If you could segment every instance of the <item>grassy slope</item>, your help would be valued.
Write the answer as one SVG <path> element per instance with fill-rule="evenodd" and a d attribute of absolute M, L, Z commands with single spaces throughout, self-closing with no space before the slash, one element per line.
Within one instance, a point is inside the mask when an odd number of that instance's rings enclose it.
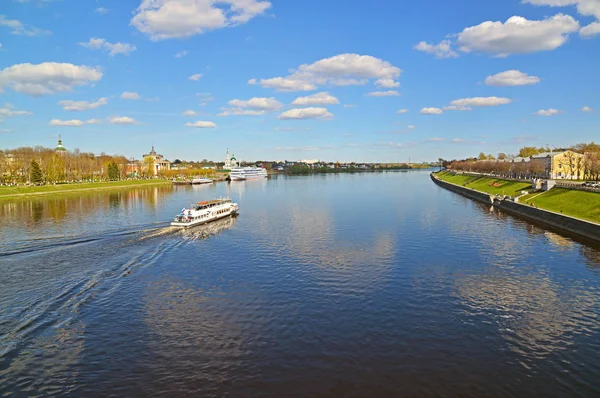
<path fill-rule="evenodd" d="M 540 208 L 564 214 L 598 223 L 600 223 L 600 193 L 581 191 L 558 188 L 554 188 L 540 195 L 535 194 L 525 196 L 518 201 L 523 204 L 530 204 L 532 203 Z"/>
<path fill-rule="evenodd" d="M 62 193 L 102 189 L 121 188 L 134 187 L 138 186 L 168 184 L 171 182 L 164 180 L 133 180 L 131 181 L 99 182 L 95 183 L 64 184 L 56 185 L 20 187 L 0 187 L 0 200 L 2 199 L 26 196 L 31 195 L 50 195 L 56 193 Z"/>

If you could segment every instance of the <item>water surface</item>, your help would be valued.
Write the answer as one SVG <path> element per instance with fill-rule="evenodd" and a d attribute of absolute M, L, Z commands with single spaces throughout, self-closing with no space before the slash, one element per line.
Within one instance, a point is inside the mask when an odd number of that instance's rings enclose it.
<path fill-rule="evenodd" d="M 0 395 L 114 395 L 310 397 L 317 396 L 592 396 L 600 394 L 600 249 L 497 212 L 434 185 L 425 171 L 293 177 L 192 187 L 159 187 L 0 203 Z M 240 204 L 240 216 L 183 232 L 170 229 L 167 221 L 189 203 L 228 195 Z"/>

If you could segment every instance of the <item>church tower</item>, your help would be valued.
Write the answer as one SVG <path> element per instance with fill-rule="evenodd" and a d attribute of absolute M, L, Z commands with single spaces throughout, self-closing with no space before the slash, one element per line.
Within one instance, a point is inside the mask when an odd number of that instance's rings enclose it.
<path fill-rule="evenodd" d="M 55 150 L 58 154 L 62 155 L 66 153 L 67 152 L 66 148 L 63 147 L 62 142 L 61 136 L 59 135 L 58 143 L 56 148 Z"/>

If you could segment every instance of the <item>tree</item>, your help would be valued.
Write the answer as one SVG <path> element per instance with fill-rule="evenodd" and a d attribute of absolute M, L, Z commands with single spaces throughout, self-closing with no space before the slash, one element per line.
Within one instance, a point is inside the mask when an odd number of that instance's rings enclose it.
<path fill-rule="evenodd" d="M 482 152 L 481 152 L 478 157 L 477 159 L 480 160 L 486 160 L 487 158 L 487 156 Z"/>
<path fill-rule="evenodd" d="M 507 159 L 507 155 L 504 153 L 498 153 L 497 158 L 497 159 L 502 160 Z"/>
<path fill-rule="evenodd" d="M 65 173 L 65 165 L 64 161 L 60 155 L 55 153 L 50 156 L 46 169 L 47 178 L 49 182 L 54 183 L 64 181 Z"/>
<path fill-rule="evenodd" d="M 43 181 L 43 177 L 41 169 L 38 163 L 34 160 L 31 161 L 30 170 L 30 179 L 31 183 L 36 184 L 41 184 Z"/>
<path fill-rule="evenodd" d="M 120 170 L 118 165 L 113 161 L 108 164 L 108 177 L 110 181 L 115 181 L 120 179 Z"/>
<path fill-rule="evenodd" d="M 534 147 L 524 147 L 519 150 L 519 157 L 523 157 L 524 158 L 532 156 L 537 154 L 540 153 L 538 149 Z"/>
<path fill-rule="evenodd" d="M 487 157 L 488 160 L 495 160 L 495 158 L 492 154 L 488 154 Z"/>

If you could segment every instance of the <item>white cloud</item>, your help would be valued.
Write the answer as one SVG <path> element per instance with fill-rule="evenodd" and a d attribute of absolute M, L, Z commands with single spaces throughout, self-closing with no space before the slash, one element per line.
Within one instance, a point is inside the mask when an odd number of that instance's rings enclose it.
<path fill-rule="evenodd" d="M 450 105 L 442 108 L 443 110 L 458 111 L 471 111 L 472 109 L 472 108 L 467 106 L 461 105 Z"/>
<path fill-rule="evenodd" d="M 260 83 L 263 87 L 276 89 L 278 91 L 283 92 L 306 91 L 311 91 L 316 89 L 316 86 L 314 84 L 308 83 L 301 81 L 287 78 L 278 77 L 274 78 L 266 79 L 261 79 Z M 256 84 L 258 80 L 254 79 L 250 79 L 248 84 Z"/>
<path fill-rule="evenodd" d="M 290 132 L 301 132 L 310 131 L 310 127 L 301 127 L 303 128 L 297 127 L 280 127 L 278 126 L 274 128 L 275 131 Z"/>
<path fill-rule="evenodd" d="M 377 91 L 368 93 L 367 96 L 374 97 L 379 97 L 394 96 L 398 96 L 400 95 L 398 91 L 393 90 L 389 90 L 387 91 Z"/>
<path fill-rule="evenodd" d="M 553 116 L 562 113 L 562 111 L 552 108 L 550 108 L 546 110 L 540 110 L 534 113 L 535 115 L 544 116 Z"/>
<path fill-rule="evenodd" d="M 435 138 L 431 138 L 427 139 L 427 141 L 432 142 L 440 142 L 445 140 L 445 138 L 437 137 L 433 137 Z"/>
<path fill-rule="evenodd" d="M 30 25 L 24 24 L 18 20 L 13 20 L 7 19 L 4 15 L 0 15 L 0 27 L 5 27 L 11 30 L 11 34 L 15 35 L 34 36 L 38 36 L 51 34 L 51 32 L 47 30 L 37 28 Z"/>
<path fill-rule="evenodd" d="M 108 99 L 103 97 L 104 98 L 100 98 L 94 102 L 82 101 L 63 100 L 58 102 L 58 105 L 62 106 L 64 110 L 69 111 L 83 111 L 93 109 L 95 109 L 108 103 Z"/>
<path fill-rule="evenodd" d="M 219 113 L 218 116 L 261 115 L 267 112 L 274 111 L 282 108 L 284 105 L 272 97 L 267 98 L 265 97 L 255 97 L 248 100 L 242 100 L 236 99 L 228 101 L 228 105 L 232 108 L 222 108 L 223 112 Z"/>
<path fill-rule="evenodd" d="M 323 92 L 315 94 L 309 96 L 301 97 L 296 98 L 290 105 L 299 106 L 324 105 L 328 105 L 339 104 L 339 100 L 335 97 L 331 95 L 327 92 Z"/>
<path fill-rule="evenodd" d="M 203 74 L 195 74 L 193 75 L 188 77 L 189 80 L 196 81 L 200 80 L 203 76 Z"/>
<path fill-rule="evenodd" d="M 423 108 L 420 110 L 420 114 L 427 115 L 438 115 L 443 113 L 443 110 L 439 108 L 431 107 L 425 107 L 427 108 Z"/>
<path fill-rule="evenodd" d="M 109 52 L 110 57 L 120 54 L 128 55 L 132 52 L 136 50 L 136 46 L 131 44 L 123 43 L 111 43 L 102 38 L 92 38 L 87 42 L 83 42 L 79 43 L 81 46 L 92 49 L 102 49 Z"/>
<path fill-rule="evenodd" d="M 196 121 L 198 122 L 191 123 L 189 122 L 185 124 L 185 127 L 206 128 L 215 128 L 216 126 L 217 125 L 213 122 L 207 121 Z"/>
<path fill-rule="evenodd" d="M 187 110 L 182 113 L 183 116 L 196 116 L 198 113 L 196 111 L 192 110 Z"/>
<path fill-rule="evenodd" d="M 87 85 L 93 82 L 99 81 L 103 75 L 100 68 L 92 68 L 85 66 L 79 66 L 67 63 L 44 62 L 36 65 L 28 63 L 14 65 L 6 68 L 0 71 L 0 90 L 4 88 L 8 87 L 17 92 L 33 96 L 38 96 L 60 92 L 65 92 L 72 91 L 74 87 Z"/>
<path fill-rule="evenodd" d="M 401 83 L 394 81 L 396 80 L 390 79 L 385 78 L 383 79 L 379 79 L 375 81 L 375 86 L 379 88 L 392 88 L 399 87 Z"/>
<path fill-rule="evenodd" d="M 403 109 L 401 109 L 397 111 L 397 114 L 403 114 L 408 113 L 409 110 L 405 108 Z"/>
<path fill-rule="evenodd" d="M 79 127 L 84 125 L 84 122 L 80 120 L 64 120 L 52 119 L 49 123 L 50 126 L 62 126 L 75 127 Z"/>
<path fill-rule="evenodd" d="M 288 77 L 277 77 L 269 79 L 261 79 L 260 84 L 264 87 L 277 89 L 281 91 L 307 91 L 316 89 L 316 86 L 328 84 L 336 86 L 355 85 L 365 84 L 370 79 L 376 79 L 381 86 L 391 86 L 400 75 L 403 70 L 392 65 L 388 62 L 372 56 L 347 53 L 323 59 L 310 64 L 304 64 L 293 70 Z M 251 79 L 248 84 L 257 84 L 257 79 Z"/>
<path fill-rule="evenodd" d="M 598 19 L 600 19 L 600 2 L 597 0 L 523 0 L 523 3 L 527 3 L 540 6 L 560 7 L 576 5 L 577 6 L 577 10 L 581 15 L 590 16 L 594 16 Z"/>
<path fill-rule="evenodd" d="M 444 40 L 437 44 L 430 44 L 424 41 L 419 42 L 414 48 L 415 50 L 425 52 L 433 55 L 437 58 L 441 59 L 448 58 L 455 58 L 460 55 L 451 48 L 451 42 L 448 40 Z"/>
<path fill-rule="evenodd" d="M 17 110 L 16 111 L 12 105 L 7 103 L 4 108 L 0 108 L 0 121 L 5 118 L 10 118 L 16 116 L 32 115 L 32 113 L 28 111 Z"/>
<path fill-rule="evenodd" d="M 561 46 L 567 41 L 569 34 L 579 30 L 579 23 L 569 15 L 558 14 L 552 17 L 541 20 L 531 20 L 518 16 L 513 16 L 503 23 L 499 21 L 487 21 L 475 26 L 466 28 L 457 35 L 457 42 L 462 52 L 483 52 L 503 56 L 520 53 L 529 53 L 553 50 Z"/>
<path fill-rule="evenodd" d="M 489 76 L 485 79 L 485 84 L 489 86 L 515 86 L 532 85 L 536 84 L 540 82 L 540 78 L 536 76 L 531 76 L 526 73 L 516 70 L 510 70 L 493 75 Z"/>
<path fill-rule="evenodd" d="M 593 109 L 588 106 L 584 106 L 581 110 L 583 112 L 593 112 Z"/>
<path fill-rule="evenodd" d="M 136 92 L 123 92 L 120 97 L 121 99 L 128 100 L 140 100 L 142 97 Z"/>
<path fill-rule="evenodd" d="M 95 9 L 95 12 L 102 15 L 106 14 L 110 11 L 109 10 L 103 7 L 100 7 Z"/>
<path fill-rule="evenodd" d="M 124 125 L 129 124 L 138 124 L 138 122 L 134 119 L 129 117 L 125 117 L 113 116 L 115 117 L 110 117 L 108 120 L 109 123 L 114 124 L 120 124 Z"/>
<path fill-rule="evenodd" d="M 596 35 L 600 34 L 600 22 L 593 22 L 586 26 L 581 29 L 579 33 L 584 38 L 589 38 Z"/>
<path fill-rule="evenodd" d="M 354 104 L 344 104 L 343 107 L 346 108 L 354 108 L 357 106 Z"/>
<path fill-rule="evenodd" d="M 183 50 L 183 51 L 176 53 L 174 57 L 177 58 L 181 58 L 186 56 L 190 53 L 189 52 L 188 50 Z"/>
<path fill-rule="evenodd" d="M 271 5 L 270 1 L 254 0 L 222 0 L 218 1 L 210 0 L 142 0 L 130 24 L 140 31 L 150 36 L 152 40 L 160 40 L 178 38 L 185 38 L 212 30 L 242 24 L 259 15 L 263 14 Z"/>
<path fill-rule="evenodd" d="M 508 104 L 512 102 L 509 98 L 498 97 L 492 96 L 494 97 L 479 97 L 467 98 L 459 99 L 451 101 L 450 105 L 453 105 L 459 107 L 468 107 L 472 106 L 477 107 L 488 107 L 501 105 Z"/>
<path fill-rule="evenodd" d="M 264 110 L 257 110 L 238 108 L 222 108 L 222 112 L 217 114 L 217 116 L 256 116 L 265 114 L 267 112 Z"/>
<path fill-rule="evenodd" d="M 330 113 L 326 108 L 318 107 L 310 107 L 306 108 L 301 108 L 291 109 L 286 111 L 279 115 L 279 119 L 287 120 L 290 119 L 328 119 L 333 118 L 333 114 Z"/>
<path fill-rule="evenodd" d="M 97 119 L 89 119 L 84 123 L 89 124 L 101 124 L 102 122 L 101 120 Z"/>
<path fill-rule="evenodd" d="M 412 130 L 410 129 L 414 129 L 417 128 L 413 125 L 407 125 L 407 129 Z"/>

